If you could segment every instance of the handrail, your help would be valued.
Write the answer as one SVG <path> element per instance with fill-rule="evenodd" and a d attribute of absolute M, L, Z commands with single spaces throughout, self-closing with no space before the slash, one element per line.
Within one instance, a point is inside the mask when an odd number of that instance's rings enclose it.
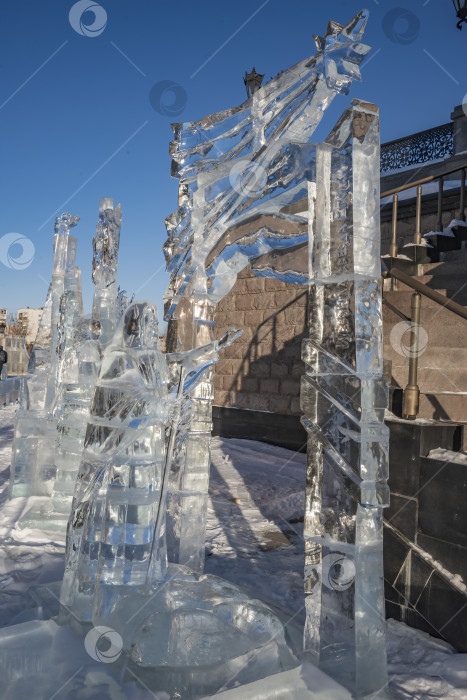
<path fill-rule="evenodd" d="M 383 278 L 392 277 L 399 280 L 419 293 L 423 295 L 464 319 L 467 320 L 467 308 L 451 299 L 434 290 L 398 269 L 393 268 L 389 270 L 384 270 L 382 274 Z"/>
<path fill-rule="evenodd" d="M 415 181 L 412 181 L 404 185 L 388 190 L 384 192 L 380 193 L 380 199 L 414 187 L 420 185 L 428 183 L 441 178 L 458 171 L 467 168 L 467 161 L 465 163 L 459 166 L 445 170 L 437 175 L 433 175 L 425 177 Z"/>

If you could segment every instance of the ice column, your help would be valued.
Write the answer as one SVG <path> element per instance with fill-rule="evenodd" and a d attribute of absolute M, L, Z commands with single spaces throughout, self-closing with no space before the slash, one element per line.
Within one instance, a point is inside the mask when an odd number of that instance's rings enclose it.
<path fill-rule="evenodd" d="M 92 318 L 101 324 L 101 342 L 104 347 L 108 345 L 111 340 L 116 327 L 117 303 L 117 272 L 118 256 L 122 211 L 120 203 L 114 210 L 114 200 L 110 198 L 101 198 L 99 209 L 99 218 L 97 226 L 96 235 L 93 240 L 93 261 L 92 278 L 95 285 L 95 290 L 92 313 Z"/>
<path fill-rule="evenodd" d="M 213 388 L 212 369 L 192 391 L 190 401 L 185 403 L 182 424 L 177 436 L 174 459 L 171 468 L 168 503 L 167 522 L 167 540 L 169 561 L 186 565 L 195 571 L 202 572 L 204 566 L 205 550 L 205 539 L 211 447 Z M 192 298 L 184 299 L 180 312 L 179 321 L 186 332 L 192 330 L 192 337 L 188 340 L 181 330 L 179 338 L 184 348 L 197 348 L 212 342 L 215 307 L 208 300 Z"/>
<path fill-rule="evenodd" d="M 67 262 L 70 245 L 70 256 L 73 260 L 73 267 L 76 253 L 76 239 L 70 243 L 69 236 L 70 229 L 77 225 L 80 217 L 65 213 L 56 219 L 55 225 L 54 248 L 54 262 L 52 276 L 52 298 L 51 321 L 52 332 L 51 347 L 51 360 L 45 402 L 45 410 L 51 410 L 55 396 L 55 386 L 57 362 L 57 352 L 59 336 L 60 312 L 61 297 L 65 291 L 65 272 L 71 268 Z"/>
<path fill-rule="evenodd" d="M 302 381 L 301 399 L 304 416 L 302 421 L 308 432 L 308 456 L 305 525 L 305 579 L 306 609 L 305 650 L 327 672 L 360 697 L 381 689 L 387 682 L 383 575 L 382 508 L 388 505 L 388 431 L 383 421 L 388 399 L 387 386 L 382 377 L 382 337 L 379 203 L 379 124 L 377 106 L 354 100 L 324 143 L 317 146 L 317 170 L 316 185 L 310 183 L 309 198 L 310 224 L 309 237 L 310 301 L 309 338 L 303 342 L 303 356 L 307 369 Z"/>
<path fill-rule="evenodd" d="M 76 239 L 69 236 L 69 231 L 79 222 L 79 217 L 65 213 L 56 219 L 54 239 L 54 257 L 52 281 L 35 345 L 30 368 L 31 373 L 26 390 L 22 398 L 21 410 L 16 411 L 15 430 L 12 453 L 10 488 L 10 498 L 32 495 L 50 495 L 53 484 L 56 441 L 56 422 L 51 413 L 56 395 L 56 377 L 59 342 L 63 331 L 60 324 L 63 295 L 67 290 L 67 283 L 75 284 L 76 274 L 75 262 L 76 246 Z"/>

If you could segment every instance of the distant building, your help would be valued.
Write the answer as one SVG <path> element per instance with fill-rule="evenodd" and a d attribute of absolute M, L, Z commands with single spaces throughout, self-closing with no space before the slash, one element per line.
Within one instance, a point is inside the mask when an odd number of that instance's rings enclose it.
<path fill-rule="evenodd" d="M 43 311 L 43 307 L 36 309 L 27 307 L 23 309 L 19 309 L 17 315 L 17 325 L 19 333 L 25 336 L 25 341 L 26 345 L 31 344 L 34 342 L 42 315 Z"/>
<path fill-rule="evenodd" d="M 5 324 L 5 327 L 7 324 L 7 309 L 5 308 L 0 308 L 0 325 Z"/>

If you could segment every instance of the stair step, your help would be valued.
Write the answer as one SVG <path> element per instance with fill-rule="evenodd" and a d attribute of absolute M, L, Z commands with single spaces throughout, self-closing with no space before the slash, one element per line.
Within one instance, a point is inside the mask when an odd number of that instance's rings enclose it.
<path fill-rule="evenodd" d="M 443 254 L 443 261 L 450 263 L 460 263 L 462 262 L 467 263 L 467 248 L 465 247 L 460 250 L 456 251 L 448 251 Z"/>
<path fill-rule="evenodd" d="M 464 424 L 464 444 L 463 449 L 467 449 L 467 423 L 465 419 L 467 412 L 467 394 L 459 394 L 455 395 L 432 392 L 430 393 L 420 393 L 418 419 L 433 420 L 449 423 Z M 402 407 L 402 392 L 397 388 L 392 395 L 392 406 L 390 407 L 399 417 Z"/>
<path fill-rule="evenodd" d="M 404 285 L 404 288 L 396 291 L 387 291 L 383 292 L 383 298 L 387 300 L 390 304 L 398 309 L 407 315 L 410 315 L 411 302 L 414 291 Z M 446 294 L 446 289 L 436 289 L 436 291 L 447 297 L 452 299 L 462 306 L 467 306 L 467 280 L 466 278 L 465 288 L 459 292 L 459 287 L 450 294 Z M 428 309 L 435 309 L 441 312 L 448 312 L 441 305 L 429 298 L 422 295 L 421 306 L 421 310 Z M 458 318 L 454 312 L 448 311 L 454 318 Z M 383 309 L 389 309 L 383 305 Z"/>
<path fill-rule="evenodd" d="M 451 274 L 449 273 L 460 274 L 465 273 L 467 261 L 467 256 L 459 260 L 457 259 L 450 261 L 443 261 L 432 263 L 428 263 L 423 265 L 424 274 Z"/>
<path fill-rule="evenodd" d="M 421 312 L 420 317 L 419 348 L 422 352 L 419 359 L 422 360 L 424 353 L 432 347 L 436 347 L 442 351 L 442 357 L 435 366 L 442 367 L 447 360 L 445 351 L 450 348 L 455 349 L 461 349 L 467 347 L 467 320 L 456 318 L 454 314 L 446 311 L 439 312 L 429 309 Z M 408 324 L 404 325 L 404 320 L 389 311 L 383 315 L 383 340 L 385 351 L 385 357 L 392 359 L 393 355 L 391 348 L 402 357 L 407 356 L 407 349 L 410 344 L 410 333 Z M 432 353 L 425 360 L 429 357 L 432 362 Z"/>
<path fill-rule="evenodd" d="M 436 273 L 432 272 L 416 277 L 417 280 L 433 289 L 455 289 L 462 287 L 467 281 L 467 272 L 466 269 L 455 272 L 443 271 L 443 273 Z"/>
<path fill-rule="evenodd" d="M 440 420 L 465 421 L 467 413 L 467 394 L 451 394 L 429 393 L 420 395 L 420 402 L 419 417 Z"/>

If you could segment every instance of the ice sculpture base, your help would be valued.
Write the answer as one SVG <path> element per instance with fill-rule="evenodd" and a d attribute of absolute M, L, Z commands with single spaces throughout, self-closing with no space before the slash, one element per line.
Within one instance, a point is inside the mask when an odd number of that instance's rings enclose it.
<path fill-rule="evenodd" d="M 248 683 L 295 667 L 299 664 L 302 644 L 302 628 L 289 620 L 286 614 L 279 612 L 236 585 L 211 575 L 199 575 L 180 565 L 170 565 L 166 581 L 148 592 L 128 591 L 128 586 L 99 585 L 95 593 L 94 608 L 101 614 L 93 614 L 93 625 L 106 627 L 116 631 L 122 637 L 128 680 L 137 678 L 141 685 L 153 691 L 166 691 L 173 697 L 190 698 L 215 693 L 222 689 Z M 91 629 L 90 623 L 79 623 L 73 615 L 62 607 L 59 618 L 62 624 L 66 623 L 82 637 Z"/>
<path fill-rule="evenodd" d="M 44 531 L 61 532 L 66 533 L 69 514 L 67 514 L 50 510 L 50 498 L 46 498 L 43 504 L 36 505 L 24 513 L 18 521 L 16 526 L 20 529 L 38 529 Z"/>

